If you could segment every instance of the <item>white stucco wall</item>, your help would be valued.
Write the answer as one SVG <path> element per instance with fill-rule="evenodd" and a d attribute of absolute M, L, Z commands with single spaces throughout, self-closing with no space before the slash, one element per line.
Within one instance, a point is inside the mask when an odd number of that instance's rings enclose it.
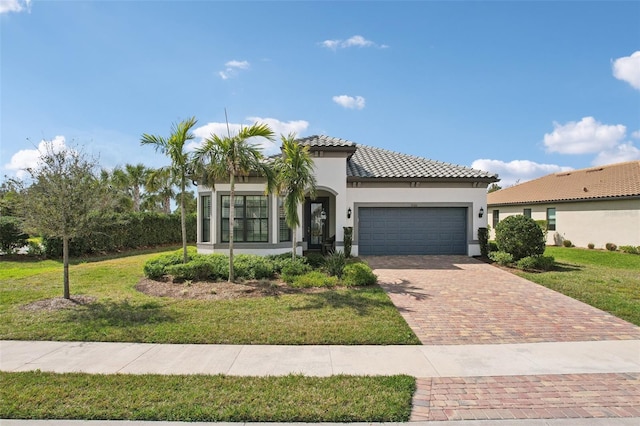
<path fill-rule="evenodd" d="M 619 246 L 624 245 L 640 246 L 640 199 L 627 199 L 625 200 L 589 201 L 585 202 L 489 207 L 489 221 L 491 221 L 492 210 L 499 210 L 500 221 L 510 215 L 523 214 L 524 208 L 532 208 L 532 218 L 536 220 L 546 220 L 547 208 L 556 208 L 556 230 L 547 232 L 547 245 L 561 245 L 563 240 L 568 239 L 577 247 L 585 247 L 592 242 L 596 248 L 604 248 L 606 243 L 613 243 Z M 492 238 L 496 237 L 495 232 L 492 228 Z"/>

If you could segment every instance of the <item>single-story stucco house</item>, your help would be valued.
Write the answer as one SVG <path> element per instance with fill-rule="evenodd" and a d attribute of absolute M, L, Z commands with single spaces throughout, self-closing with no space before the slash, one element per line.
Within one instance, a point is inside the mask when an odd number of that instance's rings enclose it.
<path fill-rule="evenodd" d="M 480 254 L 476 230 L 487 225 L 486 204 L 486 192 L 488 184 L 498 181 L 497 176 L 487 172 L 358 144 L 347 140 L 322 135 L 302 138 L 298 142 L 308 146 L 313 159 L 317 188 L 316 199 L 309 198 L 298 208 L 302 224 L 297 231 L 298 253 L 309 250 L 320 250 L 329 241 L 336 250 L 344 250 L 344 227 L 353 227 L 352 255 L 434 254 L 459 254 L 472 256 Z M 291 231 L 286 225 L 281 198 L 277 195 L 264 195 L 265 179 L 257 176 L 241 176 L 236 181 L 236 222 L 234 242 L 234 251 L 239 253 L 276 254 L 291 251 Z M 198 249 L 200 253 L 228 252 L 229 184 L 216 183 L 215 188 L 198 186 Z"/>
<path fill-rule="evenodd" d="M 624 245 L 640 246 L 640 161 L 633 161 L 552 174 L 488 194 L 487 201 L 490 217 L 490 224 L 494 229 L 499 221 L 510 215 L 521 214 L 531 217 L 536 220 L 546 220 L 548 225 L 547 244 L 552 245 L 561 245 L 566 238 L 577 247 L 587 247 L 590 242 L 597 248 L 603 248 L 606 243 L 613 243 L 619 246 Z"/>

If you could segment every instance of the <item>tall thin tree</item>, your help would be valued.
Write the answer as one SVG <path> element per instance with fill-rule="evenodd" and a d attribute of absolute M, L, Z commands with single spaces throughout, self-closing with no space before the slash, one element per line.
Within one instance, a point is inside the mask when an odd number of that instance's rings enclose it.
<path fill-rule="evenodd" d="M 234 281 L 233 253 L 234 243 L 235 211 L 235 177 L 247 175 L 252 172 L 267 177 L 266 193 L 272 192 L 275 188 L 275 182 L 273 172 L 270 166 L 265 160 L 260 148 L 250 143 L 249 139 L 258 137 L 273 140 L 274 132 L 265 124 L 256 123 L 248 127 L 242 127 L 236 135 L 224 137 L 213 134 L 205 140 L 203 145 L 195 151 L 195 163 L 199 165 L 195 168 L 203 171 L 207 181 L 212 184 L 216 181 L 228 179 L 230 185 L 229 204 L 229 282 Z"/>
<path fill-rule="evenodd" d="M 169 168 L 171 174 L 179 183 L 180 194 L 179 201 L 181 216 L 181 223 L 183 254 L 183 262 L 187 263 L 188 259 L 187 248 L 186 221 L 186 215 L 184 199 L 184 195 L 188 182 L 190 162 L 189 154 L 186 150 L 186 145 L 188 141 L 194 139 L 194 135 L 190 132 L 197 122 L 195 116 L 172 125 L 171 135 L 167 138 L 161 136 L 146 134 L 141 135 L 141 145 L 153 145 L 156 150 L 168 156 L 172 162 Z"/>
<path fill-rule="evenodd" d="M 304 202 L 307 195 L 314 198 L 316 191 L 316 180 L 313 172 L 314 164 L 309 152 L 309 146 L 301 145 L 295 138 L 295 134 L 290 134 L 286 136 L 281 135 L 282 145 L 282 156 L 276 159 L 274 166 L 276 175 L 278 193 L 284 196 L 285 217 L 287 225 L 292 229 L 292 258 L 296 257 L 296 247 L 297 243 L 296 239 L 297 229 L 300 224 L 300 220 L 298 212 L 299 205 Z"/>

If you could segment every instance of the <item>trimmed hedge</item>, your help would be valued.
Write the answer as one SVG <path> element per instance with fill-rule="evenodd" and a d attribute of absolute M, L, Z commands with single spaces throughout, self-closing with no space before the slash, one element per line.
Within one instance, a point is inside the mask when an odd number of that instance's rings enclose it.
<path fill-rule="evenodd" d="M 543 231 L 537 223 L 532 219 L 519 214 L 507 217 L 496 225 L 496 242 L 500 251 L 506 252 L 512 255 L 515 262 L 525 257 L 540 255 L 544 254 L 546 243 Z"/>
<path fill-rule="evenodd" d="M 95 220 L 96 226 L 85 236 L 71 239 L 69 247 L 70 256 L 77 257 L 88 254 L 114 252 L 122 250 L 171 244 L 178 244 L 182 243 L 181 228 L 181 219 L 179 214 L 146 213 L 127 213 L 96 216 Z M 57 258 L 62 257 L 62 239 L 55 237 L 44 237 L 43 242 L 46 257 Z M 197 222 L 196 214 L 187 215 L 187 240 L 195 243 Z"/>

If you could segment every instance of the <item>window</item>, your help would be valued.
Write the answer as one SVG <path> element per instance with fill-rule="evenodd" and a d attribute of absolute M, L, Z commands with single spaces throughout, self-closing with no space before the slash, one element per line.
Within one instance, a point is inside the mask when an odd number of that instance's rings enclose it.
<path fill-rule="evenodd" d="M 492 221 L 492 226 L 495 228 L 497 225 L 499 221 L 499 210 L 493 210 L 492 213 L 493 214 Z"/>
<path fill-rule="evenodd" d="M 532 210 L 529 208 L 525 208 L 523 211 L 523 215 L 528 218 L 531 218 L 532 214 Z"/>
<path fill-rule="evenodd" d="M 292 239 L 291 228 L 289 228 L 286 222 L 285 212 L 284 205 L 284 201 L 281 197 L 278 200 L 279 230 L 279 241 L 282 242 L 291 241 Z"/>
<path fill-rule="evenodd" d="M 236 195 L 234 204 L 235 210 L 234 237 L 234 242 L 268 242 L 268 200 L 266 196 L 252 195 Z M 229 242 L 229 226 L 230 196 L 221 196 L 222 208 L 221 223 L 222 229 L 221 242 Z"/>
<path fill-rule="evenodd" d="M 201 197 L 201 242 L 210 242 L 211 228 L 210 229 L 211 217 L 211 195 L 205 195 Z"/>
<path fill-rule="evenodd" d="M 556 209 L 554 208 L 547 208 L 547 218 L 546 216 L 547 224 L 547 230 L 555 231 L 556 229 Z"/>

